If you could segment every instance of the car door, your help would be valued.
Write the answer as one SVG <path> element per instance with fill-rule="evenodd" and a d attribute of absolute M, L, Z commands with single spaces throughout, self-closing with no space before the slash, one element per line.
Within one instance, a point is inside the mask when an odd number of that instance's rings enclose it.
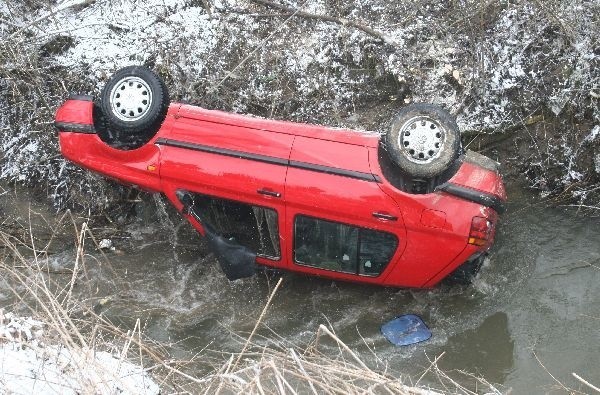
<path fill-rule="evenodd" d="M 346 280 L 381 283 L 395 261 L 400 255 L 406 243 L 402 216 L 395 202 L 378 188 L 377 179 L 369 171 L 368 150 L 364 146 L 297 136 L 293 144 L 285 188 L 287 225 L 286 238 L 293 241 L 286 250 L 290 269 L 302 272 Z"/>
<path fill-rule="evenodd" d="M 272 248 L 257 252 L 261 263 L 276 265 L 281 260 L 282 240 L 278 229 L 284 229 L 285 211 L 284 183 L 293 136 L 249 127 L 241 122 L 229 122 L 212 116 L 212 111 L 190 107 L 183 110 L 168 137 L 157 141 L 161 149 L 160 175 L 166 195 L 177 207 L 181 208 L 176 191 L 181 190 L 195 194 L 195 201 L 200 212 L 204 212 L 208 221 L 214 222 L 215 227 L 228 237 L 237 228 L 236 239 L 245 239 L 251 248 L 268 243 L 273 244 Z M 247 232 L 246 236 L 239 232 Z"/>

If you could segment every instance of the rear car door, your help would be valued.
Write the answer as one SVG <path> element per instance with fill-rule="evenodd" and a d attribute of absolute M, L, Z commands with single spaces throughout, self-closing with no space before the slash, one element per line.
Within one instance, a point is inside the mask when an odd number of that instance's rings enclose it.
<path fill-rule="evenodd" d="M 368 150 L 364 146 L 297 136 L 292 147 L 285 191 L 287 223 L 286 238 L 293 241 L 286 251 L 289 255 L 289 268 L 296 271 L 352 281 L 381 283 L 406 245 L 404 224 L 397 204 L 379 188 L 377 178 L 369 171 Z"/>

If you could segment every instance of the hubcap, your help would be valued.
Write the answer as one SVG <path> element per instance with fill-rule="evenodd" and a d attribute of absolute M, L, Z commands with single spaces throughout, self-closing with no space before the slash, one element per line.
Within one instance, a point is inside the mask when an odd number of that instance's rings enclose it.
<path fill-rule="evenodd" d="M 401 149 L 410 161 L 421 164 L 425 163 L 429 163 L 438 158 L 442 150 L 446 135 L 445 129 L 437 122 L 431 118 L 426 116 L 419 116 L 411 119 L 403 125 L 398 138 L 398 142 Z"/>
<path fill-rule="evenodd" d="M 113 114 L 121 120 L 127 122 L 131 122 L 136 121 L 144 117 L 148 112 L 152 103 L 152 93 L 147 83 L 139 77 L 125 77 L 118 82 L 111 91 L 110 98 L 110 103 Z"/>

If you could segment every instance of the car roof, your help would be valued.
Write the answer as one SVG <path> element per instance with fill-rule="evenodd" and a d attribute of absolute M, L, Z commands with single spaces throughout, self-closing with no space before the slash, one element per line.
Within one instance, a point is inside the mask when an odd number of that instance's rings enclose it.
<path fill-rule="evenodd" d="M 181 117 L 195 119 L 210 122 L 273 132 L 306 137 L 349 144 L 370 147 L 377 147 L 379 140 L 379 134 L 374 132 L 359 131 L 350 129 L 326 127 L 318 125 L 272 120 L 254 116 L 238 114 L 215 110 L 210 110 L 199 107 L 188 105 L 181 105 L 175 117 Z"/>

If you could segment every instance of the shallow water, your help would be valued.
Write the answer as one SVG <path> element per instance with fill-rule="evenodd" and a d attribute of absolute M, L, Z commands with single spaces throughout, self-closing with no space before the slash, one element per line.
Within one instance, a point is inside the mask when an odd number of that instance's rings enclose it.
<path fill-rule="evenodd" d="M 496 242 L 489 259 L 471 287 L 443 286 L 427 291 L 389 289 L 324 280 L 288 273 L 283 274 L 283 283 L 265 320 L 268 327 L 287 341 L 295 344 L 309 341 L 320 324 L 331 324 L 339 337 L 371 364 L 383 368 L 387 365 L 393 374 L 418 376 L 429 364 L 428 360 L 445 353 L 438 364 L 445 371 L 466 370 L 516 393 L 563 392 L 550 374 L 570 388 L 581 388 L 572 371 L 600 385 L 600 341 L 600 219 L 577 215 L 577 211 L 548 207 L 517 189 L 510 191 L 511 205 L 501 219 Z M 99 308 L 105 316 L 125 327 L 133 327 L 136 319 L 140 318 L 149 337 L 171 344 L 173 357 L 189 358 L 204 349 L 231 351 L 240 350 L 239 339 L 231 333 L 244 334 L 251 331 L 277 278 L 263 273 L 251 279 L 228 282 L 199 238 L 184 225 L 176 234 L 168 234 L 156 226 L 157 217 L 147 212 L 126 229 L 123 237 L 113 240 L 120 251 L 106 253 L 106 258 L 92 247 L 86 260 L 88 281 L 80 283 L 76 292 L 99 300 L 108 296 L 110 301 Z M 433 332 L 433 337 L 425 343 L 407 347 L 394 347 L 381 336 L 379 328 L 386 321 L 406 312 L 420 315 Z M 5 216 L 21 214 L 21 221 L 30 219 L 22 212 L 30 207 L 26 195 L 20 192 L 0 196 L 0 213 Z M 72 265 L 73 240 L 58 238 L 49 259 L 50 266 L 58 269 Z M 45 224 L 33 215 L 34 233 L 43 233 Z M 51 209 L 37 203 L 33 208 L 47 216 L 54 215 Z M 7 291 L 0 288 L 0 303 L 7 303 Z M 200 363 L 198 370 L 210 369 Z"/>

